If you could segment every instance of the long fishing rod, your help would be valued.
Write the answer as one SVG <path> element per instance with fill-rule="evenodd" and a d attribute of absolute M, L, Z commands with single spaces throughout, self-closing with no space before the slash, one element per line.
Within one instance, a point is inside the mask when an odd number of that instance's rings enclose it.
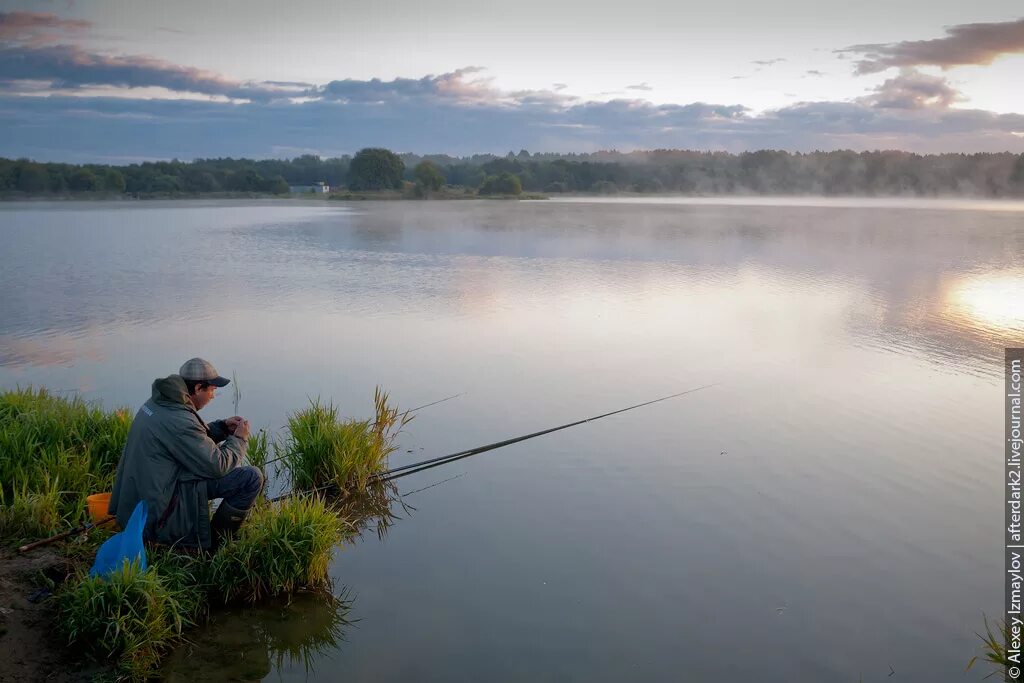
<path fill-rule="evenodd" d="M 589 422 L 692 393 L 718 385 L 713 383 L 631 406 L 529 434 L 446 455 L 392 469 L 369 478 L 369 482 L 385 482 L 420 472 L 481 453 L 517 443 Z M 335 485 L 331 483 L 303 491 L 293 491 L 273 498 L 268 502 L 274 502 L 301 493 L 313 493 L 332 489 Z"/>
<path fill-rule="evenodd" d="M 418 411 L 462 396 L 466 392 L 460 392 L 460 393 L 441 399 L 428 403 L 403 412 L 407 414 L 413 413 Z M 264 468 L 269 465 L 280 461 L 286 458 L 288 456 L 286 455 L 264 462 L 262 466 Z M 372 424 L 376 425 L 376 422 Z"/>
<path fill-rule="evenodd" d="M 389 481 L 479 454 L 586 423 L 649 405 L 696 392 L 716 385 L 718 383 L 706 385 L 624 408 L 521 436 L 512 438 L 494 443 L 396 468 L 372 477 L 370 480 L 380 482 Z"/>

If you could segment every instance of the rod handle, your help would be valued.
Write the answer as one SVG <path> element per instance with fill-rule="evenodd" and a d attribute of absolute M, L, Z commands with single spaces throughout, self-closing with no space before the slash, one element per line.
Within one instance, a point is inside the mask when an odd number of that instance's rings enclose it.
<path fill-rule="evenodd" d="M 116 517 L 112 515 L 101 520 L 97 523 L 89 523 L 55 535 L 48 538 L 20 546 L 17 550 L 18 553 L 24 553 L 39 547 L 44 546 L 71 536 L 91 530 L 91 529 L 105 524 L 116 519 Z"/>

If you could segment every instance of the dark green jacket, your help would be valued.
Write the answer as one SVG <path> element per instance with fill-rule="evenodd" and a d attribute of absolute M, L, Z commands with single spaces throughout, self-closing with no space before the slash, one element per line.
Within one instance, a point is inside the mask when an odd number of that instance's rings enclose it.
<path fill-rule="evenodd" d="M 210 522 L 207 491 L 207 480 L 221 477 L 245 462 L 246 440 L 230 435 L 224 421 L 216 421 L 206 425 L 189 402 L 184 380 L 177 374 L 153 381 L 152 396 L 138 411 L 129 432 L 126 445 L 118 466 L 109 511 L 116 516 L 121 527 L 125 526 L 139 500 L 147 501 L 148 513 L 145 535 L 147 539 L 163 543 L 205 548 L 210 545 Z"/>

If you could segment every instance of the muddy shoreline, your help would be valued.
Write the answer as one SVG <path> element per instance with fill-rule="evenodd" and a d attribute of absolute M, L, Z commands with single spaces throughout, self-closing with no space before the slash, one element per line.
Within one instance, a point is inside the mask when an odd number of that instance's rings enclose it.
<path fill-rule="evenodd" d="M 28 598 L 46 583 L 45 578 L 60 582 L 71 569 L 70 561 L 53 548 L 41 548 L 22 556 L 9 548 L 0 548 L 0 651 L 4 652 L 0 660 L 0 683 L 11 683 L 29 681 L 44 681 L 56 683 L 76 683 L 89 681 L 97 671 L 92 664 L 87 665 L 75 660 L 66 643 L 57 635 L 54 626 L 56 616 L 52 606 L 44 599 L 34 603 Z"/>

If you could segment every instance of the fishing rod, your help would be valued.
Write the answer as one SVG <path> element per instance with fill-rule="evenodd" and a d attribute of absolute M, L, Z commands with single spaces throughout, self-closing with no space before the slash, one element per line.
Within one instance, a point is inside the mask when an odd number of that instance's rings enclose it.
<path fill-rule="evenodd" d="M 441 399 L 428 403 L 403 412 L 407 414 L 413 413 L 418 411 L 462 396 L 466 392 L 460 392 L 460 393 Z M 289 456 L 284 455 L 265 462 L 263 463 L 262 467 L 278 462 Z M 375 421 L 372 425 L 376 425 Z"/>
<path fill-rule="evenodd" d="M 399 467 L 374 476 L 371 480 L 381 482 L 390 481 L 478 454 L 510 445 L 600 419 L 702 390 L 716 385 L 718 383 L 706 385 L 616 410 L 525 435 L 512 438 L 463 451 Z"/>
<path fill-rule="evenodd" d="M 95 522 L 86 523 L 78 527 L 72 529 L 38 541 L 23 545 L 17 549 L 18 553 L 24 553 L 39 547 L 44 546 L 65 538 L 79 534 L 104 525 L 112 521 L 116 520 L 116 516 L 111 515 Z"/>
<path fill-rule="evenodd" d="M 700 391 L 718 385 L 713 383 L 602 414 L 525 435 L 430 459 L 395 468 L 370 477 L 369 481 L 375 483 L 390 481 L 478 454 L 510 445 L 624 412 Z M 274 498 L 270 503 L 300 493 L 312 493 L 327 490 L 334 487 L 333 483 L 303 491 L 293 491 Z"/>

